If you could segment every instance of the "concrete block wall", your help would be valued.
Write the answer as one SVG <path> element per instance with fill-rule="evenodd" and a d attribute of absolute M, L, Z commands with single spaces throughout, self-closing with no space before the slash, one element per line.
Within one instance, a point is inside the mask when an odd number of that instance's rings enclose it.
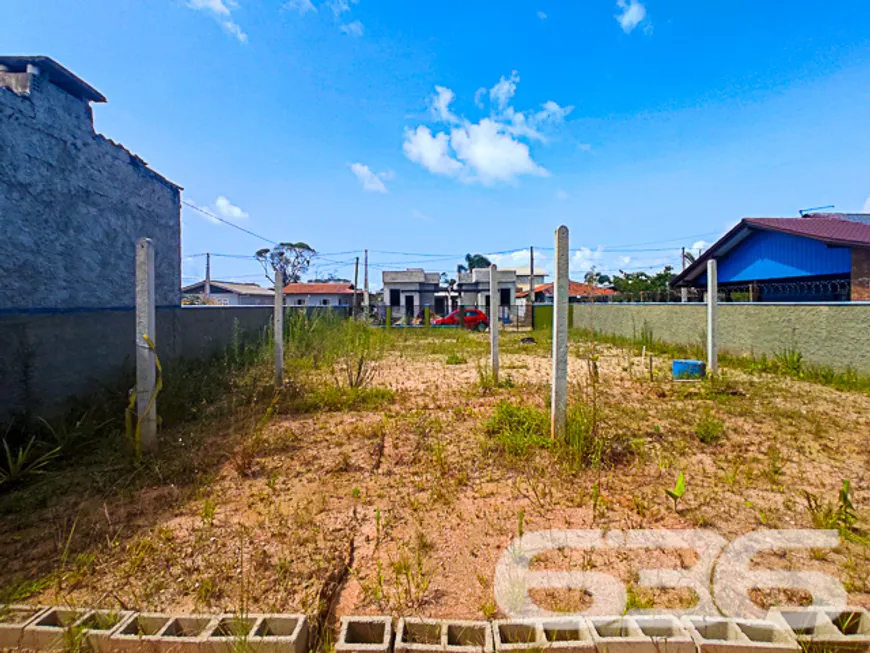
<path fill-rule="evenodd" d="M 134 305 L 134 246 L 138 237 L 153 238 L 156 251 L 156 293 L 158 305 L 180 305 L 180 189 L 146 166 L 145 162 L 119 145 L 94 132 L 91 109 L 87 102 L 72 96 L 39 75 L 6 73 L 0 81 L 0 211 L 4 227 L 0 247 L 0 309 L 34 309 L 86 307 L 129 307 Z"/>
<path fill-rule="evenodd" d="M 868 653 L 870 649 L 870 613 L 860 608 L 812 608 L 772 609 L 765 620 L 659 614 L 607 616 L 570 616 L 497 620 L 493 622 L 399 618 L 394 642 L 392 616 L 347 616 L 341 618 L 337 653 L 536 653 L 549 649 L 563 653 L 743 653 Z M 240 649 L 256 653 L 308 653 L 309 629 L 306 617 L 300 614 L 199 614 L 133 613 L 66 607 L 32 607 L 15 605 L 0 607 L 0 648 L 26 648 L 44 650 L 63 648 L 72 636 L 83 636 L 96 653 L 147 651 L 158 653 L 232 653 Z"/>
<path fill-rule="evenodd" d="M 112 311 L 82 311 L 45 314 L 0 314 L 0 407 L 0 418 L 23 412 L 46 417 L 60 409 L 69 398 L 99 391 L 102 385 L 123 382 L 133 383 L 135 323 L 134 311 L 129 310 Z M 272 307 L 214 307 L 160 308 L 157 312 L 157 332 L 155 341 L 162 364 L 183 358 L 194 359 L 215 355 L 230 345 L 236 332 L 243 338 L 253 338 L 271 325 Z"/>
<path fill-rule="evenodd" d="M 736 354 L 772 356 L 790 346 L 801 352 L 807 363 L 843 370 L 850 366 L 863 374 L 870 374 L 870 304 L 748 303 L 719 303 L 719 342 L 721 350 Z M 654 337 L 668 343 L 688 345 L 703 343 L 706 336 L 706 305 L 698 303 L 676 304 L 585 303 L 572 305 L 573 327 L 628 337 L 639 337 L 645 325 L 651 329 Z M 536 311 L 536 325 L 546 326 L 546 320 L 539 321 Z"/>

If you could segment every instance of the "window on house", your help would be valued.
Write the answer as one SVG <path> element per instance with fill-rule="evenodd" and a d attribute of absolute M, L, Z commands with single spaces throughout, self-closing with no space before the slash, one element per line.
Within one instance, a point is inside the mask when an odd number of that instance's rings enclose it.
<path fill-rule="evenodd" d="M 329 299 L 323 299 L 321 303 L 322 303 L 323 306 L 328 306 L 329 304 Z"/>
<path fill-rule="evenodd" d="M 302 299 L 297 299 L 296 302 L 297 305 L 304 305 L 304 300 Z"/>

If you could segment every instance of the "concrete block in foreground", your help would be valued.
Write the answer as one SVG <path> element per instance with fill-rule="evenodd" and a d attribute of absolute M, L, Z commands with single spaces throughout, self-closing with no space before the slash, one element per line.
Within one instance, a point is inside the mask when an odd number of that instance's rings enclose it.
<path fill-rule="evenodd" d="M 444 651 L 446 644 L 446 628 L 440 620 L 408 617 L 400 619 L 398 623 L 394 648 L 395 653 L 427 653 L 437 651 Z"/>
<path fill-rule="evenodd" d="M 110 638 L 115 632 L 133 613 L 129 611 L 119 611 L 98 609 L 89 611 L 73 625 L 73 631 L 77 631 L 87 644 L 88 648 L 95 653 L 111 653 Z"/>
<path fill-rule="evenodd" d="M 554 653 L 592 653 L 596 650 L 590 627 L 587 621 L 581 617 L 571 618 L 554 617 L 540 620 L 539 625 L 546 648 Z"/>
<path fill-rule="evenodd" d="M 692 637 L 700 653 L 788 653 L 801 650 L 790 631 L 768 621 L 749 619 L 734 619 L 704 616 L 687 616 L 682 618 L 682 622 Z"/>
<path fill-rule="evenodd" d="M 341 624 L 339 638 L 335 648 L 338 653 L 388 653 L 392 646 L 392 618 L 378 616 L 374 617 L 354 616 L 341 617 Z"/>
<path fill-rule="evenodd" d="M 817 607 L 815 608 L 775 608 L 770 610 L 767 616 L 768 621 L 790 631 L 802 649 L 808 653 L 870 653 L 870 614 L 861 608 L 837 608 Z"/>
<path fill-rule="evenodd" d="M 212 615 L 192 615 L 175 616 L 166 624 L 156 638 L 159 649 L 165 653 L 202 653 L 205 649 L 206 634 L 216 626 L 217 618 Z"/>
<path fill-rule="evenodd" d="M 594 653 L 595 645 L 588 625 L 584 619 L 579 617 L 563 617 L 496 620 L 493 624 L 494 645 L 496 652 L 502 651 L 507 652 L 540 651 L 547 650 L 556 653 Z"/>
<path fill-rule="evenodd" d="M 20 643 L 20 648 L 39 650 L 64 650 L 72 648 L 72 638 L 79 636 L 71 627 L 92 611 L 78 608 L 52 607 L 42 612 L 25 625 L 21 634 Z"/>
<path fill-rule="evenodd" d="M 670 615 L 656 616 L 589 617 L 588 621 L 596 648 L 601 653 L 695 653 L 695 644 L 688 632 L 682 625 L 677 618 Z"/>
<path fill-rule="evenodd" d="M 210 653 L 235 653 L 239 651 L 254 653 L 307 653 L 308 637 L 308 626 L 306 616 L 299 614 L 249 614 L 244 616 L 230 613 L 220 615 L 213 621 L 204 637 L 204 650 Z"/>
<path fill-rule="evenodd" d="M 133 613 L 123 620 L 111 634 L 109 638 L 109 646 L 111 651 L 128 652 L 160 653 L 161 649 L 159 635 L 174 617 L 172 615 L 160 613 Z"/>
<path fill-rule="evenodd" d="M 491 653 L 494 649 L 492 629 L 490 622 L 470 621 L 451 621 L 442 622 L 445 629 L 446 640 L 445 645 L 445 650 L 460 653 Z"/>
<path fill-rule="evenodd" d="M 24 627 L 30 622 L 37 619 L 51 608 L 44 607 L 12 604 L 0 606 L 0 649 L 20 647 Z"/>

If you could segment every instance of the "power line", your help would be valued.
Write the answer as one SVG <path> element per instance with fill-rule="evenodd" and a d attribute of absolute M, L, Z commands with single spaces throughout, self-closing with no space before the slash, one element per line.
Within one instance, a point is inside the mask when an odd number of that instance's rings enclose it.
<path fill-rule="evenodd" d="M 273 245 L 277 244 L 276 242 L 229 221 L 219 217 L 187 201 L 181 202 L 186 206 L 213 219 L 239 230 Z"/>

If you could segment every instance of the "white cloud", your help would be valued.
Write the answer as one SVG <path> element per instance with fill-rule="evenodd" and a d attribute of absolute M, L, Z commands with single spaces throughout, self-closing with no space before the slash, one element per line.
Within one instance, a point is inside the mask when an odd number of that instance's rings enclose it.
<path fill-rule="evenodd" d="M 646 10 L 644 5 L 637 0 L 617 0 L 617 5 L 621 12 L 615 16 L 621 27 L 626 34 L 631 33 L 646 17 Z"/>
<path fill-rule="evenodd" d="M 232 18 L 232 11 L 236 9 L 239 5 L 233 0 L 188 0 L 188 7 L 200 11 L 212 14 L 213 16 L 224 29 L 242 43 L 248 42 L 248 36 Z"/>
<path fill-rule="evenodd" d="M 626 266 L 631 263 L 633 257 L 629 256 L 623 256 L 619 257 L 619 259 L 621 266 Z"/>
<path fill-rule="evenodd" d="M 475 122 L 455 114 L 450 108 L 456 97 L 452 89 L 438 85 L 429 100 L 430 113 L 437 122 L 447 125 L 444 131 L 435 132 L 426 125 L 419 125 L 415 129 L 405 128 L 403 149 L 406 156 L 435 174 L 455 177 L 464 182 L 491 185 L 502 182 L 511 183 L 522 175 L 549 176 L 549 172 L 533 160 L 527 141 L 544 141 L 541 129 L 559 126 L 574 107 L 563 107 L 551 100 L 544 103 L 539 110 L 528 113 L 517 111 L 510 104 L 519 81 L 519 73 L 514 70 L 508 78 L 504 76 L 490 89 L 481 88 L 475 94 L 475 104 L 481 107 L 488 92 L 492 105 L 489 116 Z"/>
<path fill-rule="evenodd" d="M 221 195 L 215 200 L 215 208 L 220 217 L 231 220 L 244 219 L 248 218 L 249 214 L 234 204 L 225 196 Z"/>
<path fill-rule="evenodd" d="M 548 176 L 550 173 L 531 159 L 528 146 L 505 133 L 499 124 L 485 117 L 479 124 L 467 124 L 451 131 L 450 143 L 456 154 L 456 158 L 465 163 L 465 181 L 479 181 L 487 186 L 495 182 L 510 182 L 522 175 Z"/>
<path fill-rule="evenodd" d="M 864 204 L 863 211 L 865 213 L 870 213 L 870 197 L 868 197 Z"/>
<path fill-rule="evenodd" d="M 368 166 L 361 163 L 354 163 L 350 165 L 351 170 L 360 182 L 365 190 L 382 193 L 388 193 L 387 189 L 380 176 L 374 173 Z"/>
<path fill-rule="evenodd" d="M 342 32 L 351 36 L 360 37 L 364 34 L 364 27 L 362 23 L 358 20 L 357 20 L 350 23 L 346 24 L 339 25 L 339 30 Z"/>
<path fill-rule="evenodd" d="M 482 109 L 484 106 L 484 99 L 488 93 L 488 89 L 481 87 L 475 92 L 474 99 L 474 103 L 477 107 Z"/>
<path fill-rule="evenodd" d="M 586 273 L 602 259 L 604 253 L 602 247 L 600 246 L 593 250 L 587 247 L 583 247 L 574 252 L 569 262 L 569 276 L 573 275 L 580 276 Z"/>
<path fill-rule="evenodd" d="M 359 0 L 332 0 L 326 4 L 333 12 L 336 18 L 340 17 L 340 15 L 351 10 L 350 4 L 356 4 Z"/>
<path fill-rule="evenodd" d="M 387 181 L 391 180 L 395 178 L 395 171 L 391 170 L 387 170 L 382 172 L 378 173 L 378 177 L 382 179 Z"/>
<path fill-rule="evenodd" d="M 557 199 L 563 201 L 567 199 L 568 199 L 568 193 L 565 191 L 561 189 L 557 191 L 555 195 Z"/>
<path fill-rule="evenodd" d="M 436 93 L 431 99 L 431 103 L 430 108 L 434 116 L 439 120 L 445 122 L 453 122 L 457 121 L 456 116 L 450 111 L 449 106 L 455 98 L 455 94 L 451 89 L 437 85 L 435 87 Z"/>
<path fill-rule="evenodd" d="M 546 13 L 542 11 L 538 11 L 537 13 L 537 17 L 541 20 L 546 20 L 548 16 L 547 15 Z"/>
<path fill-rule="evenodd" d="M 432 219 L 427 215 L 417 209 L 413 209 L 411 215 L 413 219 L 423 222 L 432 222 Z"/>
<path fill-rule="evenodd" d="M 578 145 L 579 149 L 584 152 L 590 152 L 592 149 L 592 145 L 587 143 L 582 143 Z"/>
<path fill-rule="evenodd" d="M 703 240 L 699 240 L 692 244 L 690 250 L 693 254 L 697 254 L 698 250 L 706 250 L 710 245 L 707 241 Z"/>
<path fill-rule="evenodd" d="M 310 0 L 288 0 L 281 8 L 286 9 L 293 10 L 303 15 L 309 12 L 317 12 L 316 8 Z"/>
<path fill-rule="evenodd" d="M 500 79 L 490 91 L 490 99 L 496 106 L 500 110 L 504 110 L 516 92 L 516 86 L 520 80 L 518 72 L 515 70 L 511 73 L 510 78 L 501 77 Z"/>
<path fill-rule="evenodd" d="M 414 130 L 406 129 L 404 137 L 403 150 L 407 158 L 421 165 L 433 173 L 448 176 L 456 176 L 462 169 L 463 165 L 449 154 L 449 137 L 445 132 L 434 135 L 428 127 L 421 125 Z"/>

